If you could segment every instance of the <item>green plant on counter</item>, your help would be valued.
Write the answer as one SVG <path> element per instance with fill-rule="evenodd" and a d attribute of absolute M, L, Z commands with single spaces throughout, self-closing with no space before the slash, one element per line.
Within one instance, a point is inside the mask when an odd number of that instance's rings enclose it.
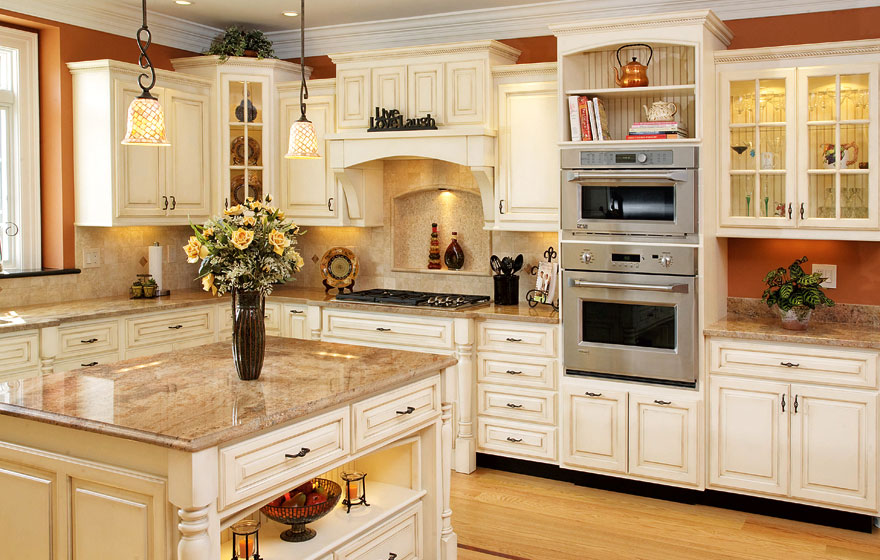
<path fill-rule="evenodd" d="M 781 311 L 788 311 L 796 307 L 805 307 L 811 309 L 821 306 L 833 306 L 835 302 L 825 295 L 820 286 L 825 279 L 818 273 L 806 274 L 801 265 L 809 260 L 806 256 L 796 260 L 787 269 L 783 267 L 768 272 L 764 279 L 768 287 L 763 293 L 762 300 L 766 302 L 769 307 L 778 306 Z"/>
<path fill-rule="evenodd" d="M 210 47 L 204 54 L 211 55 L 219 55 L 221 63 L 227 60 L 229 56 L 247 56 L 246 51 L 253 51 L 257 59 L 270 58 L 277 58 L 270 40 L 260 31 L 255 29 L 247 30 L 237 24 L 226 28 L 224 33 L 213 40 Z"/>

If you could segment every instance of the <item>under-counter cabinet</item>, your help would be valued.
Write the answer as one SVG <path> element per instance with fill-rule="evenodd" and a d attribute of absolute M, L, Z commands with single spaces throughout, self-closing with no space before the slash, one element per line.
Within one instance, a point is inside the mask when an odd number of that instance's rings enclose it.
<path fill-rule="evenodd" d="M 142 71 L 137 65 L 108 60 L 67 63 L 73 77 L 74 167 L 76 190 L 76 225 L 85 226 L 161 225 L 188 224 L 190 219 L 204 219 L 211 213 L 211 170 L 212 154 L 210 113 L 212 86 L 209 81 L 172 72 L 157 71 L 157 86 L 151 92 L 162 103 L 170 147 L 151 149 L 120 144 L 126 133 L 127 112 L 131 101 L 142 93 L 136 79 Z"/>
<path fill-rule="evenodd" d="M 875 376 L 870 377 L 872 385 L 859 389 L 850 388 L 855 378 L 850 373 L 854 356 L 846 354 L 849 349 L 787 344 L 781 360 L 768 343 L 711 338 L 709 346 L 710 373 L 709 387 L 709 486 L 765 495 L 774 495 L 808 503 L 819 503 L 859 512 L 877 513 L 878 396 Z M 723 355 L 732 349 L 741 353 L 748 349 L 755 356 L 766 353 L 765 372 L 755 368 L 725 366 Z M 878 358 L 877 352 L 862 351 L 856 354 L 866 357 L 863 369 L 875 370 Z M 803 361 L 791 353 L 798 345 L 804 349 Z M 807 369 L 802 377 L 799 370 L 803 362 Z M 840 366 L 841 374 L 835 379 L 835 366 Z M 834 350 L 841 354 L 835 365 Z"/>
<path fill-rule="evenodd" d="M 847 44 L 828 44 L 827 56 L 800 57 L 797 46 L 773 52 L 763 49 L 715 53 L 719 79 L 719 200 L 719 234 L 727 236 L 766 236 L 769 228 L 782 237 L 799 238 L 880 239 L 880 191 L 877 168 L 880 163 L 876 148 L 878 140 L 878 72 L 880 57 L 854 59 L 841 55 Z"/>
<path fill-rule="evenodd" d="M 31 330 L 0 335 L 0 382 L 18 378 L 35 376 L 40 374 L 40 332 L 35 330 Z"/>

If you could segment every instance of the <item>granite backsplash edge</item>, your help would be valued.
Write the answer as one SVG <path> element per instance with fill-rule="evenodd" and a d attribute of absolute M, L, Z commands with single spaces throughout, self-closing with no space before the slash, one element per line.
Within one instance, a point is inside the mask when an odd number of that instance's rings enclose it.
<path fill-rule="evenodd" d="M 816 322 L 839 323 L 876 327 L 880 328 L 880 306 L 857 304 L 838 303 L 834 306 L 816 309 L 813 313 L 811 320 Z M 735 315 L 745 317 L 767 317 L 778 318 L 777 312 L 771 309 L 760 299 L 755 298 L 727 297 L 727 311 L 729 315 Z"/>

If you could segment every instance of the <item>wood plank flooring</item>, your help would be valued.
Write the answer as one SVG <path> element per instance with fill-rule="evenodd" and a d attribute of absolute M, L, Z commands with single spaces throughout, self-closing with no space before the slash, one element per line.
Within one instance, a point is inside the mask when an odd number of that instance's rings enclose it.
<path fill-rule="evenodd" d="M 459 560 L 668 560 L 706 560 L 710 559 L 787 560 L 880 560 L 880 528 L 869 534 L 699 505 L 691 505 L 576 486 L 568 483 L 486 469 L 479 469 L 469 476 L 453 473 L 452 492 L 453 526 L 458 535 Z"/>

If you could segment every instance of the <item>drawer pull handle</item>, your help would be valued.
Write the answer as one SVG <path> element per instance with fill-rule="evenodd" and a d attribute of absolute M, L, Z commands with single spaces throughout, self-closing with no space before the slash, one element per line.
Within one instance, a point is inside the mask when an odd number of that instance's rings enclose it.
<path fill-rule="evenodd" d="M 167 328 L 177 330 L 183 328 L 183 326 L 181 325 L 176 325 L 174 326 L 170 326 Z"/>
<path fill-rule="evenodd" d="M 291 310 L 290 313 L 295 314 L 300 314 L 305 313 L 301 310 Z"/>
<path fill-rule="evenodd" d="M 392 552 L 392 553 L 389 554 L 388 560 L 394 560 L 397 558 L 397 554 Z"/>
<path fill-rule="evenodd" d="M 298 453 L 294 454 L 285 454 L 285 458 L 298 458 L 306 456 L 311 450 L 308 448 L 303 447 Z"/>
<path fill-rule="evenodd" d="M 96 338 L 90 338 L 92 339 L 82 340 L 81 339 L 81 343 L 86 344 L 91 344 L 96 342 L 99 340 Z"/>
<path fill-rule="evenodd" d="M 522 442 L 522 438 L 514 438 L 509 436 L 506 438 L 508 442 L 517 443 Z"/>
<path fill-rule="evenodd" d="M 796 395 L 795 398 L 793 405 L 794 414 L 797 414 L 798 412 L 799 403 L 798 402 L 798 395 Z"/>
<path fill-rule="evenodd" d="M 377 327 L 376 330 L 380 332 L 389 332 L 392 330 L 389 328 Z"/>
<path fill-rule="evenodd" d="M 522 339 L 515 338 L 511 337 L 507 337 L 506 340 L 509 342 L 522 342 Z"/>
<path fill-rule="evenodd" d="M 81 364 L 82 367 L 93 367 L 98 365 L 98 362 L 94 361 L 93 362 Z"/>
<path fill-rule="evenodd" d="M 586 392 L 585 395 L 591 397 L 597 397 L 602 396 L 602 393 L 598 393 Z"/>
<path fill-rule="evenodd" d="M 799 363 L 785 362 L 781 362 L 780 365 L 790 368 L 794 368 L 799 367 Z"/>
<path fill-rule="evenodd" d="M 781 407 L 783 414 L 785 411 L 786 403 L 785 399 L 785 395 L 784 392 L 781 396 Z"/>
<path fill-rule="evenodd" d="M 522 374 L 522 371 L 511 370 L 507 370 L 506 372 L 507 374 L 516 375 Z"/>
<path fill-rule="evenodd" d="M 405 411 L 396 411 L 396 414 L 401 415 L 406 415 L 411 414 L 416 410 L 415 408 L 411 406 L 407 406 Z"/>
<path fill-rule="evenodd" d="M 517 409 L 517 408 L 521 408 L 524 406 L 521 404 L 509 403 L 505 403 L 507 407 Z"/>
<path fill-rule="evenodd" d="M 671 404 L 671 401 L 655 400 L 654 401 L 655 403 L 659 405 L 667 405 Z"/>

